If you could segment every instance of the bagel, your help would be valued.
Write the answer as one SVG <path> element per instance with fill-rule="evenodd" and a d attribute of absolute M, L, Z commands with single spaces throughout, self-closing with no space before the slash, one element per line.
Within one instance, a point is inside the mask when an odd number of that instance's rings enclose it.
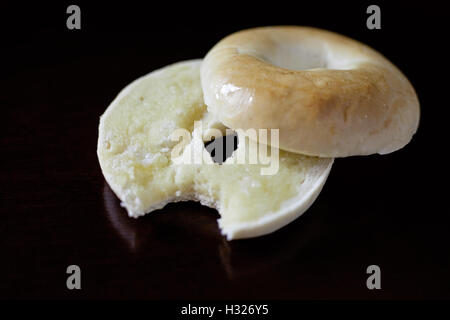
<path fill-rule="evenodd" d="M 418 128 L 420 113 L 419 102 L 413 87 L 401 71 L 378 52 L 361 43 L 336 33 L 308 27 L 285 26 L 281 27 L 264 27 L 241 31 L 228 36 L 215 45 L 207 54 L 201 67 L 201 80 L 205 102 L 210 113 L 229 128 L 280 129 L 279 148 L 292 152 L 323 157 L 343 157 L 356 155 L 385 154 L 398 150 L 408 143 Z"/>
<path fill-rule="evenodd" d="M 209 128 L 208 123 L 214 124 L 204 104 L 200 81 L 200 59 L 178 63 L 153 72 L 135 81 L 126 87 L 109 106 L 100 118 L 97 154 L 102 172 L 108 184 L 122 202 L 130 217 L 138 217 L 161 208 L 171 202 L 194 200 L 218 210 L 221 216 L 218 222 L 222 232 L 229 240 L 259 236 L 275 231 L 300 216 L 314 201 L 320 192 L 329 174 L 334 159 L 311 157 L 283 151 L 279 151 L 279 168 L 277 173 L 272 175 L 261 175 L 259 170 L 264 164 L 241 164 L 232 161 L 247 151 L 249 139 L 238 132 L 239 144 L 233 154 L 221 165 L 212 161 L 204 143 L 204 138 L 195 127 L 195 120 L 206 120 L 205 128 Z M 172 156 L 177 143 L 169 138 L 178 127 L 188 131 L 192 139 L 183 149 L 183 156 L 192 146 L 210 160 L 206 164 L 179 163 Z"/>

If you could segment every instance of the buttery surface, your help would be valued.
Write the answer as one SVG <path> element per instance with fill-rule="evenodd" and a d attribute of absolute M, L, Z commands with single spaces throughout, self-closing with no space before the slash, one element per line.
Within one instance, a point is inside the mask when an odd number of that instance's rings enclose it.
<path fill-rule="evenodd" d="M 98 145 L 98 155 L 104 176 L 127 210 L 130 216 L 136 217 L 160 208 L 170 202 L 186 200 L 195 200 L 217 209 L 221 215 L 219 223 L 223 233 L 230 239 L 255 236 L 271 232 L 290 222 L 304 212 L 315 199 L 325 182 L 332 164 L 332 159 L 323 159 L 280 151 L 278 172 L 273 175 L 261 175 L 262 164 L 236 164 L 235 158 L 247 150 L 248 138 L 240 135 L 237 150 L 221 165 L 211 161 L 207 164 L 195 164 L 175 163 L 171 156 L 173 148 L 178 144 L 170 138 L 172 133 L 179 128 L 187 129 L 191 134 L 191 142 L 185 146 L 184 152 L 194 144 L 200 144 L 205 157 L 210 157 L 203 144 L 202 136 L 194 128 L 194 122 L 202 119 L 207 127 L 209 120 L 200 84 L 200 67 L 201 61 L 197 60 L 180 63 L 161 69 L 137 80 L 121 92 L 101 118 Z"/>

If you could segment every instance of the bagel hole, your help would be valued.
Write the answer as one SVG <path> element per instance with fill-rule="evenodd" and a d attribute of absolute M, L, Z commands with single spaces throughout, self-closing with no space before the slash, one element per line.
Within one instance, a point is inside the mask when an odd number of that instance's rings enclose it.
<path fill-rule="evenodd" d="M 321 68 L 328 68 L 327 60 L 324 52 L 321 47 L 302 45 L 288 44 L 286 45 L 280 45 L 273 51 L 267 55 L 266 55 L 268 62 L 278 67 L 295 71 L 307 70 Z"/>
<path fill-rule="evenodd" d="M 226 159 L 230 157 L 237 148 L 239 143 L 237 134 L 233 132 L 233 134 L 220 137 L 204 143 L 206 150 L 210 153 L 212 160 L 216 163 L 221 164 L 226 161 Z"/>

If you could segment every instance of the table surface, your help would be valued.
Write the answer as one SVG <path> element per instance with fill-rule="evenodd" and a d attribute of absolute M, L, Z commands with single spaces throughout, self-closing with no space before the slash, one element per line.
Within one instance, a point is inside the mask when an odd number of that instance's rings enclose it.
<path fill-rule="evenodd" d="M 449 217 L 441 202 L 446 199 L 443 189 L 435 181 L 442 178 L 447 158 L 433 154 L 439 147 L 436 136 L 444 137 L 443 128 L 431 114 L 438 100 L 430 86 L 426 66 L 411 62 L 418 57 L 406 54 L 415 46 L 414 37 L 405 33 L 406 27 L 399 27 L 391 34 L 386 31 L 374 36 L 367 31 L 355 34 L 345 28 L 340 31 L 369 42 L 399 65 L 415 86 L 421 100 L 422 118 L 420 130 L 408 146 L 394 154 L 337 159 L 322 193 L 309 210 L 300 218 L 275 233 L 259 238 L 227 242 L 221 235 L 217 226 L 218 212 L 193 202 L 170 204 L 163 209 L 138 219 L 129 218 L 102 176 L 96 154 L 99 117 L 121 88 L 139 76 L 172 62 L 200 57 L 222 36 L 234 30 L 204 30 L 196 27 L 176 28 L 152 34 L 152 43 L 146 43 L 144 33 L 96 28 L 92 33 L 87 26 L 77 34 L 63 29 L 53 30 L 46 25 L 23 38 L 9 36 L 6 76 L 2 77 L 1 111 L 2 118 L 0 147 L 1 151 L 0 298 L 71 298 L 276 299 L 333 299 L 450 298 Z M 366 267 L 375 264 L 381 267 L 382 290 L 368 290 Z M 82 290 L 68 290 L 66 268 L 74 264 L 81 267 Z M 173 35 L 177 32 L 177 44 L 163 39 Z M 403 36 L 403 43 L 394 46 L 399 36 Z M 391 37 L 386 46 L 381 37 Z"/>

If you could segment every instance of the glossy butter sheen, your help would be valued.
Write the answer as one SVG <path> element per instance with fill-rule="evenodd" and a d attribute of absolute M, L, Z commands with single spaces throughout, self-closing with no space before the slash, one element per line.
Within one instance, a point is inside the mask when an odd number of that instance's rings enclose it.
<path fill-rule="evenodd" d="M 280 130 L 280 148 L 293 152 L 324 157 L 340 157 L 378 153 L 382 154 L 395 151 L 407 144 L 417 130 L 420 113 L 418 100 L 414 90 L 408 80 L 395 66 L 379 53 L 364 44 L 334 33 L 318 29 L 303 27 L 266 27 L 241 31 L 226 37 L 213 47 L 205 57 L 201 70 L 201 78 L 205 101 L 210 112 L 226 125 L 232 128 L 276 128 Z"/>

